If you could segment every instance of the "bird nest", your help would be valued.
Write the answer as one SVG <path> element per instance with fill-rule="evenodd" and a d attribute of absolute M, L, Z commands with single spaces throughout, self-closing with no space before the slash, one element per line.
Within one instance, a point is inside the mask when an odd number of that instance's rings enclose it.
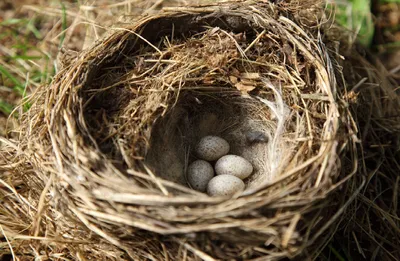
<path fill-rule="evenodd" d="M 33 106 L 25 115 L 25 150 L 44 196 L 49 196 L 49 207 L 71 222 L 82 224 L 96 235 L 125 251 L 117 259 L 127 255 L 134 259 L 181 260 L 200 257 L 205 260 L 266 258 L 272 260 L 298 255 L 306 248 L 324 241 L 326 229 L 336 220 L 346 204 L 342 193 L 336 193 L 350 177 L 343 174 L 341 158 L 351 139 L 353 122 L 341 97 L 343 91 L 336 78 L 341 74 L 322 40 L 320 26 L 289 6 L 246 2 L 169 10 L 115 27 L 107 37 L 66 64 L 49 86 L 41 87 L 34 96 Z M 245 180 L 245 189 L 231 197 L 212 197 L 191 188 L 186 175 L 187 166 L 197 157 L 193 151 L 198 141 L 206 135 L 217 135 L 229 141 L 231 154 L 240 155 L 253 164 L 253 174 Z M 41 234 L 40 225 L 46 218 L 42 217 L 33 230 L 37 236 Z M 82 232 L 72 235 L 82 239 Z"/>

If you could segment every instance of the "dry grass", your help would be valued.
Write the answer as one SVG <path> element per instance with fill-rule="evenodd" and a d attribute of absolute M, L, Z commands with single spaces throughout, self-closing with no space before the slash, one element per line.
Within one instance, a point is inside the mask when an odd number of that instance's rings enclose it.
<path fill-rule="evenodd" d="M 351 221 L 344 226 L 341 234 L 352 239 L 353 245 L 360 257 L 373 260 L 398 260 L 400 256 L 398 245 L 400 239 L 398 202 L 399 178 L 399 142 L 400 126 L 399 122 L 400 112 L 400 101 L 395 79 L 390 78 L 390 73 L 385 70 L 383 66 L 374 66 L 362 56 L 353 54 L 348 56 L 348 64 L 343 66 L 352 70 L 347 75 L 347 80 L 351 77 L 361 83 L 355 85 L 352 89 L 358 96 L 358 103 L 352 106 L 352 113 L 355 117 L 359 131 L 360 147 L 359 172 L 358 176 L 366 178 L 366 183 L 352 209 L 346 216 Z M 350 64 L 357 64 L 360 66 L 350 66 Z M 375 64 L 381 64 L 376 59 Z M 369 57 L 372 62 L 374 57 Z"/>
<path fill-rule="evenodd" d="M 0 26 L 1 30 L 0 39 L 0 121 L 6 123 L 7 119 L 24 97 L 30 94 L 41 85 L 49 83 L 54 75 L 59 71 L 60 62 L 67 57 L 74 56 L 76 52 L 87 48 L 102 37 L 108 27 L 116 23 L 121 16 L 136 17 L 145 13 L 150 14 L 156 12 L 166 6 L 172 6 L 189 4 L 185 1 L 175 0 L 162 1 L 152 0 L 147 1 L 127 0 L 116 4 L 112 1 L 106 1 L 102 0 L 90 5 L 71 1 L 57 1 L 31 0 L 15 1 L 5 0 L 0 3 Z M 3 137 L 8 134 L 10 130 L 17 126 L 18 122 L 11 118 L 7 124 L 0 124 L 0 133 Z M 15 116 L 28 108 L 30 104 L 26 104 Z"/>
<path fill-rule="evenodd" d="M 92 259 L 117 260 L 198 260 L 232 259 L 273 260 L 297 256 L 315 257 L 344 217 L 356 222 L 341 222 L 357 241 L 365 241 L 351 232 L 362 230 L 380 246 L 378 250 L 372 242 L 370 249 L 360 247 L 359 252 L 396 259 L 398 236 L 397 185 L 377 190 L 382 184 L 399 183 L 393 153 L 397 153 L 399 100 L 389 81 L 381 83 L 378 72 L 362 57 L 356 55 L 352 46 L 337 46 L 336 37 L 324 33 L 328 25 L 317 8 L 305 15 L 298 4 L 256 4 L 249 3 L 194 8 L 169 9 L 133 22 L 126 17 L 113 29 L 90 20 L 89 35 L 99 35 L 106 31 L 109 36 L 93 45 L 91 39 L 81 46 L 93 46 L 76 56 L 63 59 L 62 68 L 50 85 L 39 87 L 29 99 L 33 107 L 22 115 L 22 124 L 16 140 L 2 139 L 0 193 L 3 203 L 0 209 L 0 230 L 4 237 L 0 251 L 19 257 L 82 260 Z M 259 122 L 275 142 L 275 157 L 283 147 L 287 162 L 279 161 L 272 174 L 252 185 L 250 180 L 247 192 L 233 199 L 212 198 L 188 189 L 184 180 L 176 180 L 167 174 L 165 163 L 152 166 L 148 150 L 160 158 L 162 146 L 170 145 L 175 156 L 171 158 L 185 167 L 187 153 L 177 143 L 188 149 L 192 144 L 177 133 L 182 129 L 198 137 L 191 125 L 202 126 L 196 115 L 212 112 L 224 129 L 205 127 L 213 132 L 231 134 L 229 127 L 238 125 L 236 118 Z M 374 215 L 383 216 L 388 222 L 375 224 L 368 213 L 372 210 Z M 145 2 L 138 2 L 151 13 L 160 6 Z M 382 190 L 386 196 L 379 201 L 370 200 Z M 378 236 L 383 232 L 390 233 L 392 242 Z M 160 132 L 168 134 L 166 140 L 157 141 Z M 291 113 L 283 119 L 285 105 Z M 276 131 L 282 121 L 285 131 Z M 120 6 L 129 9 L 130 1 Z"/>

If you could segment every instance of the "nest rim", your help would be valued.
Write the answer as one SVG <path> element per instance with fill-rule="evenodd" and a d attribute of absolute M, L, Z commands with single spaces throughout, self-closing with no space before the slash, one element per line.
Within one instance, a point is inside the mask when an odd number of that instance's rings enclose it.
<path fill-rule="evenodd" d="M 342 105 L 337 93 L 333 66 L 323 53 L 317 57 L 308 49 L 316 47 L 321 48 L 315 41 L 311 41 L 311 46 L 307 46 L 291 34 L 295 31 L 307 40 L 311 37 L 290 20 L 282 16 L 276 19 L 261 21 L 250 17 L 246 10 L 256 11 L 252 5 L 250 9 L 219 5 L 176 11 L 166 11 L 159 15 L 141 18 L 134 26 L 129 25 L 114 32 L 100 44 L 85 52 L 56 76 L 45 99 L 49 107 L 39 113 L 51 121 L 47 123 L 49 139 L 45 146 L 52 146 L 58 177 L 62 182 L 53 187 L 60 188 L 58 198 L 68 198 L 68 207 L 82 222 L 90 224 L 88 216 L 98 221 L 88 227 L 117 246 L 122 242 L 110 232 L 105 233 L 95 227 L 104 224 L 120 224 L 163 235 L 181 235 L 191 233 L 212 232 L 224 234 L 227 229 L 238 229 L 242 231 L 259 229 L 261 224 L 271 220 L 261 217 L 250 220 L 235 220 L 231 218 L 253 211 L 263 206 L 269 205 L 298 190 L 295 183 L 290 180 L 300 171 L 309 167 L 309 176 L 318 173 L 314 186 L 308 186 L 309 193 L 303 193 L 300 198 L 313 195 L 316 197 L 298 209 L 307 213 L 312 213 L 313 205 L 333 191 L 326 190 L 319 195 L 318 190 L 325 172 L 336 171 L 336 181 L 342 183 L 339 170 L 334 168 L 337 160 L 340 145 L 344 144 L 339 109 Z M 244 24 L 253 29 L 254 24 L 264 31 L 269 26 L 281 26 L 285 35 L 316 68 L 316 77 L 321 91 L 325 93 L 324 98 L 303 96 L 307 99 L 321 99 L 329 104 L 323 129 L 323 133 L 320 137 L 319 153 L 271 182 L 266 183 L 254 190 L 230 199 L 222 198 L 211 198 L 204 194 L 189 190 L 169 181 L 159 179 L 150 171 L 145 174 L 131 168 L 126 171 L 129 175 L 152 182 L 159 188 L 159 193 L 138 187 L 135 193 L 120 192 L 125 182 L 131 182 L 131 177 L 127 178 L 112 162 L 106 162 L 108 158 L 100 153 L 95 141 L 88 132 L 82 110 L 86 106 L 76 97 L 95 77 L 96 72 L 112 63 L 117 63 L 127 53 L 134 48 L 130 43 L 141 40 L 152 46 L 152 42 L 142 33 L 160 26 L 160 21 L 167 19 L 172 29 L 173 19 L 188 19 L 194 23 L 204 20 L 202 25 L 209 25 L 214 18 L 218 26 L 226 23 L 240 31 Z M 166 221 L 157 216 L 145 215 L 137 215 L 135 220 L 130 220 L 128 215 L 117 216 L 99 211 L 98 203 L 104 204 L 131 205 L 144 207 L 155 211 L 153 207 L 166 208 L 190 207 L 190 213 L 185 215 L 185 221 L 179 219 Z M 107 184 L 108 188 L 96 186 L 91 187 L 87 180 L 89 176 L 74 178 L 69 175 L 68 171 L 79 171 L 78 161 L 91 164 L 94 170 L 85 170 L 88 174 L 104 171 L 104 167 L 120 179 L 114 184 Z M 298 253 L 305 245 L 299 247 L 299 237 L 294 243 L 289 240 L 294 237 L 296 228 L 301 222 L 301 214 L 288 212 L 283 222 L 288 232 L 278 232 L 284 237 L 280 244 L 291 253 Z M 87 156 L 79 156 L 74 142 L 68 145 L 75 151 L 73 160 L 68 163 L 61 148 L 63 138 L 78 138 L 78 142 L 86 142 L 79 137 L 80 133 L 87 137 L 86 141 L 92 144 L 80 151 Z M 286 192 L 278 191 L 269 195 L 271 188 L 280 186 L 286 181 Z M 181 190 L 187 195 L 171 195 L 166 187 Z M 95 183 L 106 184 L 108 179 L 94 177 Z M 70 107 L 71 103 L 80 102 L 79 108 Z M 305 243 L 310 245 L 317 237 L 313 237 Z M 328 227 L 324 226 L 318 231 L 319 235 Z M 249 20 L 241 24 L 244 14 Z M 87 187 L 81 185 L 78 181 L 86 181 Z M 59 126 L 67 126 L 67 130 L 61 130 Z M 221 23 L 224 17 L 233 17 L 232 20 L 226 19 Z M 203 215 L 212 209 L 212 215 Z M 191 23 L 180 22 L 186 27 Z M 54 178 L 40 177 L 48 181 Z M 256 10 L 257 15 L 262 17 L 261 12 Z M 61 104 L 68 104 L 65 109 Z M 101 163 L 102 167 L 95 168 Z M 302 179 L 310 178 L 305 175 Z M 345 180 L 352 178 L 348 175 Z M 175 222 L 180 225 L 174 226 Z"/>

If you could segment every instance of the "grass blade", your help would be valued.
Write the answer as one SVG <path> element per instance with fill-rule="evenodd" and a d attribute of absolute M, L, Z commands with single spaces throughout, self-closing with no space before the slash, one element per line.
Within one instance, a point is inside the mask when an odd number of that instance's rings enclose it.
<path fill-rule="evenodd" d="M 65 5 L 61 2 L 62 12 L 62 32 L 60 40 L 60 44 L 59 47 L 61 48 L 65 39 L 67 27 L 67 16 L 66 9 Z"/>
<path fill-rule="evenodd" d="M 6 115 L 10 115 L 10 114 L 14 108 L 14 106 L 13 105 L 6 102 L 1 99 L 0 100 L 0 111 Z"/>
<path fill-rule="evenodd" d="M 24 91 L 24 87 L 23 84 L 20 83 L 17 78 L 16 78 L 2 66 L 0 64 L 0 73 L 2 74 L 9 79 L 15 84 L 14 89 L 16 91 L 20 94 L 22 95 Z"/>

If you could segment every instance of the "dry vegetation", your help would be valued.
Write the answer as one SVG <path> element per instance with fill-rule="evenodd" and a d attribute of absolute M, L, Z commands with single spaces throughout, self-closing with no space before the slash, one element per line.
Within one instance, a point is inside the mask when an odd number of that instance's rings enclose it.
<path fill-rule="evenodd" d="M 349 254 L 355 259 L 397 260 L 400 255 L 398 248 L 400 238 L 398 209 L 400 106 L 395 80 L 384 68 L 373 66 L 370 62 L 378 63 L 362 49 L 347 43 L 342 31 L 331 24 L 315 9 L 304 13 L 297 2 L 293 4 L 227 5 L 223 8 L 210 6 L 202 8 L 166 8 L 170 6 L 185 5 L 186 1 L 126 1 L 116 4 L 98 0 L 95 5 L 68 3 L 45 7 L 42 1 L 32 1 L 17 14 L 4 14 L 3 21 L 12 16 L 40 17 L 37 28 L 41 36 L 34 39 L 35 51 L 41 59 L 1 63 L 24 88 L 24 104 L 17 108 L 11 121 L 14 126 L 21 124 L 7 139 L 1 138 L 3 148 L 0 155 L 0 234 L 0 255 L 17 257 L 21 260 L 37 258 L 76 260 L 198 260 L 232 259 L 275 260 L 289 257 L 316 258 L 325 245 L 338 257 Z M 269 155 L 281 155 L 273 176 L 260 174 L 256 179 L 247 181 L 249 189 L 242 197 L 230 200 L 211 198 L 187 188 L 184 175 L 169 165 L 172 161 L 178 170 L 184 169 L 191 157 L 189 149 L 197 139 L 205 134 L 221 134 L 234 141 L 249 128 L 260 128 L 270 135 Z M 276 158 L 263 157 L 265 150 L 251 150 L 261 166 L 274 164 Z M 26 72 L 42 72 L 49 67 L 57 74 L 50 85 L 51 72 L 36 78 L 26 77 Z M 5 98 L 11 104 L 20 96 L 6 90 L 13 98 Z M 5 39 L 2 46 L 12 46 L 14 39 Z M 236 151 L 244 152 L 242 144 L 235 144 Z M 15 82 L 3 82 L 4 86 L 15 86 Z M 142 12 L 154 15 L 137 18 Z M 68 51 L 57 52 L 62 44 Z M 114 20 L 120 13 L 127 14 Z M 166 11 L 157 14 L 161 7 Z"/>

